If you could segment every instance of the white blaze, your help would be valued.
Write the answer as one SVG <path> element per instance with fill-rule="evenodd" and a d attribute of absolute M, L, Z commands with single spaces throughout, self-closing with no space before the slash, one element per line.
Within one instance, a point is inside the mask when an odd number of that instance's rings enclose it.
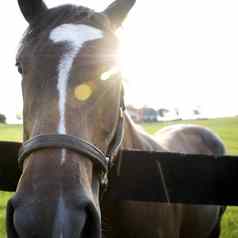
<path fill-rule="evenodd" d="M 98 39 L 103 38 L 103 32 L 91 26 L 81 24 L 75 25 L 77 24 L 64 24 L 57 27 L 51 31 L 50 35 L 50 39 L 55 43 L 66 43 L 67 51 L 61 58 L 58 67 L 58 78 L 57 87 L 59 94 L 59 100 L 58 104 L 59 110 L 59 117 L 58 132 L 60 134 L 66 134 L 65 119 L 65 109 L 67 94 L 67 86 L 70 73 L 73 63 L 81 48 L 85 42 Z M 65 163 L 65 158 L 66 150 L 62 150 L 62 155 L 61 164 Z"/>
<path fill-rule="evenodd" d="M 58 134 L 66 134 L 65 119 L 65 108 L 67 93 L 67 85 L 70 73 L 73 63 L 81 48 L 85 42 L 103 38 L 103 33 L 102 31 L 91 26 L 81 24 L 75 25 L 77 24 L 64 24 L 57 27 L 51 31 L 50 35 L 50 39 L 55 43 L 66 43 L 67 48 L 67 52 L 61 57 L 58 67 L 58 80 L 57 87 L 59 94 L 59 111 L 60 115 L 58 129 Z"/>

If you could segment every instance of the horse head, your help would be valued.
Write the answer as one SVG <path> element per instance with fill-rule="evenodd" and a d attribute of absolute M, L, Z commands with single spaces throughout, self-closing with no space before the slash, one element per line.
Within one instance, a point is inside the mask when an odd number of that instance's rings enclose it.
<path fill-rule="evenodd" d="M 99 199 L 101 183 L 107 171 L 108 162 L 106 156 L 113 146 L 122 115 L 121 111 L 122 83 L 118 73 L 110 78 L 110 72 L 115 68 L 118 43 L 115 31 L 120 25 L 134 4 L 135 0 L 117 0 L 102 12 L 97 12 L 81 6 L 66 5 L 49 9 L 43 1 L 18 0 L 20 8 L 29 26 L 21 42 L 16 63 L 19 72 L 22 76 L 22 90 L 24 105 L 24 138 L 23 147 L 20 153 L 20 163 L 22 167 L 22 175 L 13 198 L 9 201 L 7 211 L 7 232 L 9 238 L 46 238 L 50 237 L 57 238 L 101 237 L 101 227 L 100 204 Z"/>

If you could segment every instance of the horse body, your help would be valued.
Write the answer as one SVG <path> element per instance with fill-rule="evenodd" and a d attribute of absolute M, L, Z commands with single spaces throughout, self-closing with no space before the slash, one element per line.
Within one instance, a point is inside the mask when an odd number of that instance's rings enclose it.
<path fill-rule="evenodd" d="M 107 237 L 117 238 L 121 237 L 130 238 L 138 237 L 165 238 L 215 238 L 219 237 L 220 218 L 225 208 L 218 206 L 198 206 L 178 204 L 132 202 L 121 202 L 117 204 L 110 200 L 110 195 L 106 197 L 103 204 L 102 215 L 104 236 Z M 191 125 L 179 125 L 165 128 L 156 133 L 155 137 L 153 138 L 144 133 L 141 129 L 136 127 L 131 120 L 127 117 L 126 130 L 126 136 L 124 144 L 124 148 L 128 149 L 132 149 L 153 151 L 157 151 L 161 152 L 166 151 L 182 153 L 205 154 L 209 154 L 220 155 L 225 153 L 224 146 L 220 139 L 208 129 L 202 127 Z"/>

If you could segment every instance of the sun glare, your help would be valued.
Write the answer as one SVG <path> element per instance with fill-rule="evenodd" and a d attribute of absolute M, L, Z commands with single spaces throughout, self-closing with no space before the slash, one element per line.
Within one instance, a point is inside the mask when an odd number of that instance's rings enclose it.
<path fill-rule="evenodd" d="M 144 16 L 143 4 L 139 2 L 133 14 L 129 16 L 123 27 L 118 33 L 121 42 L 120 59 L 120 66 L 124 77 L 126 81 L 126 89 L 127 103 L 139 106 L 147 105 L 157 108 L 163 107 L 193 109 L 199 106 L 209 116 L 237 115 L 238 113 L 235 101 L 238 74 L 236 69 L 238 62 L 238 47 L 236 42 L 238 41 L 238 33 L 232 30 L 234 21 L 238 21 L 238 19 L 235 9 L 238 9 L 238 4 L 234 2 L 230 3 L 233 7 L 223 2 L 207 1 L 192 4 L 191 2 L 185 0 L 180 3 L 173 1 L 174 7 L 171 8 L 171 4 L 153 2 L 148 9 L 149 15 Z M 223 18 L 221 12 L 224 14 Z"/>
<path fill-rule="evenodd" d="M 119 63 L 122 74 L 125 80 L 127 101 L 135 106 L 139 107 L 144 105 L 146 103 L 145 98 L 149 99 L 151 95 L 149 91 L 142 89 L 148 88 L 147 85 L 151 81 L 147 79 L 150 72 L 148 69 L 148 63 L 145 59 L 148 52 L 143 52 L 144 48 L 140 45 L 140 41 L 133 42 L 133 38 L 132 38 L 126 33 L 122 31 L 119 36 L 121 43 L 119 57 Z M 150 56 L 150 61 L 154 62 L 153 56 Z M 143 98 L 142 96 L 143 93 Z"/>

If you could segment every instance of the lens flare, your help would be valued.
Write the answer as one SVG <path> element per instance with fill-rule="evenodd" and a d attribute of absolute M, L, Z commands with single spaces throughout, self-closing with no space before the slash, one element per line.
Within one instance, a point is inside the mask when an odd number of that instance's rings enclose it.
<path fill-rule="evenodd" d="M 113 67 L 113 68 L 105 72 L 101 75 L 101 80 L 105 81 L 106 80 L 110 79 L 111 76 L 119 72 L 119 71 L 118 67 Z"/>
<path fill-rule="evenodd" d="M 80 84 L 82 85 L 77 86 L 74 91 L 74 95 L 76 99 L 80 101 L 84 101 L 88 100 L 91 96 L 93 92 L 92 87 L 90 85 L 86 84 Z"/>

